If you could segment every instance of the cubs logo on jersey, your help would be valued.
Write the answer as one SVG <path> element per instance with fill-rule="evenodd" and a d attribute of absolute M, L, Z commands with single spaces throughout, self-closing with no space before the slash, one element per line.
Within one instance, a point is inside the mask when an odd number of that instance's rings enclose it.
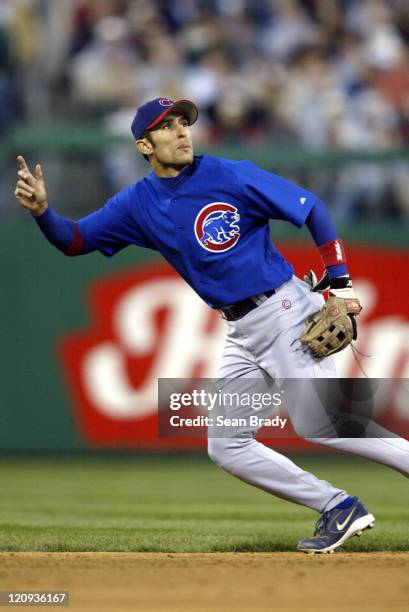
<path fill-rule="evenodd" d="M 199 213 L 196 218 L 194 228 L 196 237 L 200 245 L 205 249 L 212 252 L 221 252 L 226 251 L 233 247 L 238 241 L 240 237 L 240 226 L 239 228 L 240 215 L 236 207 L 231 204 L 220 202 L 214 202 L 205 206 Z"/>

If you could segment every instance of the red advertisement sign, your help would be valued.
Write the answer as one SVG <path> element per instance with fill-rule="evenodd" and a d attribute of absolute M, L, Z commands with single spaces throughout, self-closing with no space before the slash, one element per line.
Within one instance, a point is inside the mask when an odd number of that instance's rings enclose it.
<path fill-rule="evenodd" d="M 225 325 L 218 312 L 212 311 L 168 265 L 156 263 L 102 278 L 88 287 L 89 327 L 64 337 L 60 344 L 60 356 L 80 434 L 90 446 L 102 448 L 189 448 L 203 445 L 203 441 L 187 439 L 171 440 L 159 439 L 157 435 L 157 378 L 210 378 L 215 372 L 223 348 Z M 409 301 L 406 294 L 409 254 L 405 251 L 356 247 L 348 249 L 350 267 L 356 289 L 364 307 L 359 319 L 359 335 L 357 348 L 368 357 L 360 357 L 365 373 L 372 378 L 409 378 Z M 307 271 L 305 265 L 321 270 L 319 257 L 314 246 L 281 247 L 281 251 L 293 264 L 300 277 Z M 351 351 L 347 349 L 337 357 L 339 377 L 359 377 L 363 375 Z M 391 400 L 388 409 L 388 419 L 401 431 L 409 431 L 409 408 Z M 293 445 L 302 442 L 293 440 L 287 443 Z"/>

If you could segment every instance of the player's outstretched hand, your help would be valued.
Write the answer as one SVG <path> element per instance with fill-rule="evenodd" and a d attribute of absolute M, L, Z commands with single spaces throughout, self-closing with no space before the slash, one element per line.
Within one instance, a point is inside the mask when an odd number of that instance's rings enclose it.
<path fill-rule="evenodd" d="M 44 213 L 48 206 L 45 184 L 42 169 L 40 164 L 36 164 L 34 175 L 30 171 L 25 160 L 22 156 L 17 156 L 18 168 L 18 180 L 14 194 L 22 206 L 31 212 L 34 216 L 38 216 Z"/>

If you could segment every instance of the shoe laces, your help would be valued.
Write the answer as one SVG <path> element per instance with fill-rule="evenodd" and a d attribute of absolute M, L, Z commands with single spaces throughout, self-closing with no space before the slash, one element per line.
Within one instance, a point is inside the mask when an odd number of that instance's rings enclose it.
<path fill-rule="evenodd" d="M 332 510 L 331 510 L 324 512 L 317 521 L 315 525 L 315 529 L 314 536 L 317 536 L 321 534 L 321 532 L 325 531 L 327 521 Z"/>

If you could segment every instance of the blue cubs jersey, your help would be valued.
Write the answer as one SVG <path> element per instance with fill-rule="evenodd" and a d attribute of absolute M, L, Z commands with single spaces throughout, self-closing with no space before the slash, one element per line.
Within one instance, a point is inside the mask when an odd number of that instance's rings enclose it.
<path fill-rule="evenodd" d="M 156 250 L 169 262 L 210 307 L 218 308 L 232 304 L 246 298 L 278 287 L 290 279 L 293 273 L 292 267 L 276 249 L 270 238 L 269 219 L 288 221 L 299 227 L 303 225 L 317 198 L 314 194 L 278 176 L 260 169 L 250 161 L 233 161 L 205 155 L 195 157 L 193 162 L 175 178 L 160 178 L 154 172 L 110 198 L 104 207 L 77 222 L 86 250 L 98 250 L 109 257 L 131 244 Z"/>

